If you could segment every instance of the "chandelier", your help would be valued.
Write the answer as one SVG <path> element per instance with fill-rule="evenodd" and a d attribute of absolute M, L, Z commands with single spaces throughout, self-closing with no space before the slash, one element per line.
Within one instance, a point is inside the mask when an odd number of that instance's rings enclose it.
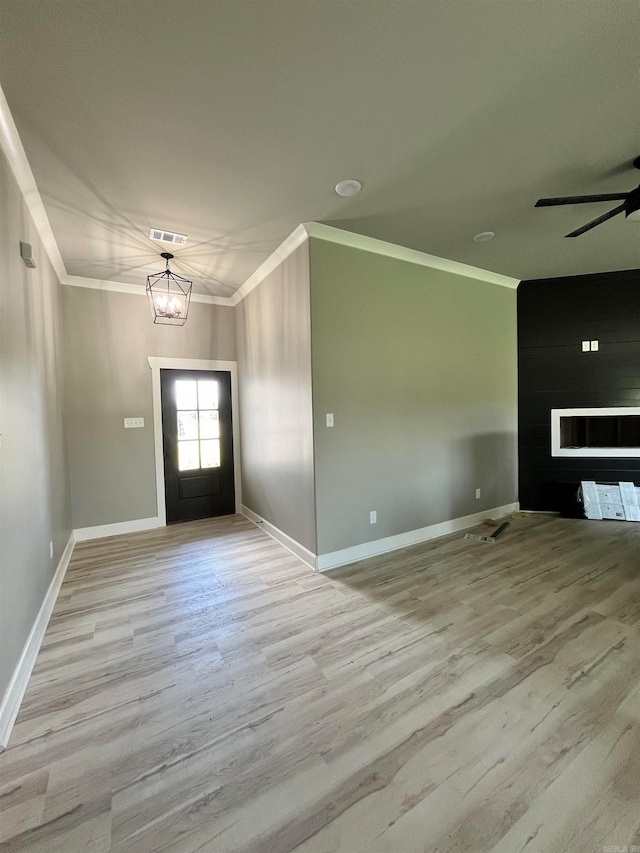
<path fill-rule="evenodd" d="M 192 282 L 172 272 L 169 266 L 169 261 L 174 258 L 173 254 L 164 251 L 160 256 L 166 260 L 166 267 L 164 271 L 147 276 L 146 290 L 151 309 L 154 323 L 158 324 L 179 325 L 184 325 L 187 319 L 192 289 Z"/>

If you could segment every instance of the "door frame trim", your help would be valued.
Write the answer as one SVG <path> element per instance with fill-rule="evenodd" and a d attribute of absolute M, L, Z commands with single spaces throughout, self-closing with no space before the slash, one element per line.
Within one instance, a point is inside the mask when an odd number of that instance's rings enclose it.
<path fill-rule="evenodd" d="M 157 357 L 149 356 L 148 361 L 152 374 L 153 413 L 158 527 L 166 526 L 166 509 L 162 422 L 160 370 L 164 369 L 204 371 L 220 371 L 229 372 L 231 376 L 231 393 L 234 479 L 236 512 L 240 512 L 242 504 L 241 483 L 241 470 L 237 362 L 199 359 Z"/>

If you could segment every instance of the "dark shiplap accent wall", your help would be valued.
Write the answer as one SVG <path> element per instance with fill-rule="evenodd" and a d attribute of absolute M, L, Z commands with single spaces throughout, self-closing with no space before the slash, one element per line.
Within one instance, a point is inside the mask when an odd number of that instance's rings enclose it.
<path fill-rule="evenodd" d="M 525 281 L 518 286 L 519 407 L 519 471 L 521 508 L 531 510 L 561 510 L 574 486 L 585 478 L 604 482 L 633 481 L 640 486 L 640 458 L 552 458 L 550 450 L 550 410 L 558 407 L 640 406 L 640 270 L 582 276 Z M 581 341 L 599 340 L 599 352 L 581 353 Z"/>

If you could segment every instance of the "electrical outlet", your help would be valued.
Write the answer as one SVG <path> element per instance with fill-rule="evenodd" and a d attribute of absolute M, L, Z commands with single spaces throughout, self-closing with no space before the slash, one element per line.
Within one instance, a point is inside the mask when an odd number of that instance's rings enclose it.
<path fill-rule="evenodd" d="M 144 418 L 140 417 L 134 418 L 124 418 L 124 427 L 128 429 L 131 428 L 144 428 Z"/>
<path fill-rule="evenodd" d="M 370 511 L 370 524 L 376 524 L 377 522 L 377 511 Z"/>
<path fill-rule="evenodd" d="M 476 499 L 480 499 L 481 497 L 481 489 L 479 488 L 478 487 L 475 491 L 475 495 Z"/>
<path fill-rule="evenodd" d="M 591 352 L 594 352 L 599 350 L 599 341 L 597 340 L 593 340 L 590 342 L 590 346 Z"/>
<path fill-rule="evenodd" d="M 50 559 L 53 559 L 53 542 L 50 542 L 49 550 L 50 554 Z"/>
<path fill-rule="evenodd" d="M 334 414 L 332 413 L 327 413 L 326 416 L 326 426 L 329 427 L 334 427 Z"/>
<path fill-rule="evenodd" d="M 586 340 L 582 340 L 582 352 L 588 352 L 591 350 L 590 341 Z"/>

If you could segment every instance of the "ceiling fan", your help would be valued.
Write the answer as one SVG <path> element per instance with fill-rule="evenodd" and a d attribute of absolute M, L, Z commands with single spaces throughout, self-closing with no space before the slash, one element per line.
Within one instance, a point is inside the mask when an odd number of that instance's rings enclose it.
<path fill-rule="evenodd" d="M 548 198 L 539 199 L 536 203 L 536 207 L 554 206 L 559 205 L 588 203 L 606 201 L 623 200 L 621 204 L 565 236 L 570 238 L 576 237 L 597 226 L 620 213 L 624 212 L 627 219 L 631 221 L 640 221 L 640 185 L 626 193 L 611 193 L 592 195 Z M 633 161 L 634 168 L 640 169 L 640 156 Z"/>

